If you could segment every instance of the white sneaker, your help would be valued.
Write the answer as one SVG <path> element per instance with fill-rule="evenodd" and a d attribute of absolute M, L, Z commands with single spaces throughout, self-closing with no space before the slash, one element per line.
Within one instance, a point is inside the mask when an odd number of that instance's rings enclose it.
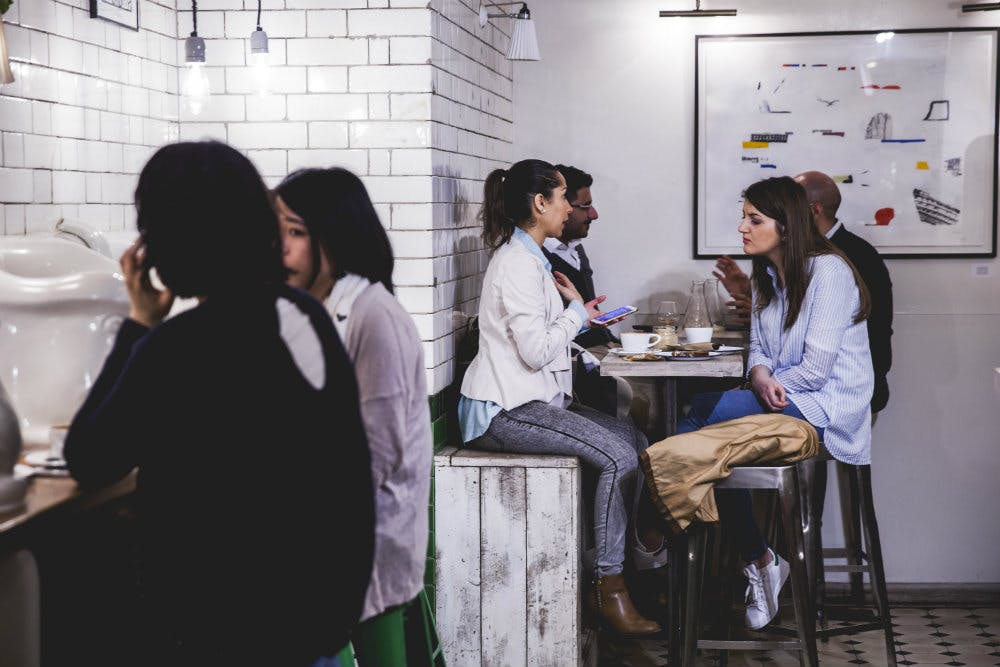
<path fill-rule="evenodd" d="M 754 563 L 748 564 L 743 571 L 748 580 L 748 585 L 746 591 L 746 600 L 747 604 L 745 616 L 745 625 L 752 630 L 759 630 L 772 621 L 779 609 L 778 600 L 780 591 L 789 575 L 789 564 L 771 549 L 772 562 L 760 570 Z"/>
<path fill-rule="evenodd" d="M 633 548 L 633 563 L 638 571 L 654 570 L 667 565 L 669 552 L 665 537 L 658 548 L 652 551 L 648 551 L 638 539 Z"/>

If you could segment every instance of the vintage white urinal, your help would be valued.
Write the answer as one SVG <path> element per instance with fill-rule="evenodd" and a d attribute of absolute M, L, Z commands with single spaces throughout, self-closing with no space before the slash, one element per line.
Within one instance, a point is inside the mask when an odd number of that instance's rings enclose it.
<path fill-rule="evenodd" d="M 0 382 L 6 388 L 18 417 L 25 446 L 48 445 L 50 427 L 68 425 L 94 381 L 113 343 L 115 335 L 129 308 L 129 300 L 117 262 L 78 243 L 50 236 L 0 237 Z"/>

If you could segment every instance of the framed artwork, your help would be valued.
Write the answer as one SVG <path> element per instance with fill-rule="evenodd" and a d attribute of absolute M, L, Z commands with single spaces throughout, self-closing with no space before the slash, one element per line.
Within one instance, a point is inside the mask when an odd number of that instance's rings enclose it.
<path fill-rule="evenodd" d="M 837 217 L 853 232 L 867 239 L 885 258 L 995 257 L 997 248 L 997 139 L 998 105 L 997 68 L 999 29 L 941 29 L 929 30 L 741 35 L 700 35 L 696 37 L 695 258 L 743 254 L 737 227 L 741 215 L 742 191 L 753 182 L 775 175 L 792 175 L 811 170 L 825 172 L 837 181 L 843 198 Z"/>
<path fill-rule="evenodd" d="M 90 0 L 90 18 L 101 18 L 124 26 L 137 31 L 139 27 L 139 21 L 138 12 L 139 0 Z"/>

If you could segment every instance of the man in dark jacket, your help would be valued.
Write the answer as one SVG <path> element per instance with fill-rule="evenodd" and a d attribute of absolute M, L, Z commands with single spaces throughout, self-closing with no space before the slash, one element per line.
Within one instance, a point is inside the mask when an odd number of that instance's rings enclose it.
<path fill-rule="evenodd" d="M 553 269 L 566 275 L 586 302 L 597 297 L 593 277 L 593 269 L 581 242 L 588 236 L 591 224 L 600 217 L 593 203 L 591 188 L 594 177 L 578 168 L 559 164 L 555 165 L 565 179 L 567 185 L 566 196 L 572 207 L 562 235 L 558 238 L 547 238 L 542 248 Z M 593 363 L 587 364 L 582 355 L 577 358 L 577 366 L 574 376 L 574 389 L 581 402 L 609 414 L 616 415 L 619 384 L 612 378 L 602 378 Z M 592 327 L 577 336 L 574 342 L 587 350 L 599 360 L 607 353 L 609 344 L 619 342 L 608 327 Z"/>
<path fill-rule="evenodd" d="M 864 239 L 851 232 L 837 219 L 836 214 L 841 202 L 841 195 L 835 182 L 826 174 L 816 171 L 807 171 L 794 178 L 805 188 L 819 231 L 844 253 L 855 267 L 869 291 L 871 299 L 871 311 L 867 324 L 871 354 L 875 377 L 874 391 L 871 403 L 873 416 L 885 407 L 889 396 L 887 376 L 892 360 L 891 341 L 893 308 L 891 279 L 885 264 L 874 247 Z"/>
<path fill-rule="evenodd" d="M 596 298 L 592 267 L 581 243 L 588 235 L 591 224 L 600 217 L 594 205 L 591 190 L 593 179 L 591 175 L 577 168 L 560 164 L 555 167 L 564 176 L 567 185 L 566 196 L 572 207 L 561 237 L 546 239 L 543 248 L 544 253 L 552 265 L 553 271 L 559 271 L 568 277 L 586 302 Z M 618 341 L 607 327 L 592 327 L 578 336 L 574 342 L 586 348 Z"/>

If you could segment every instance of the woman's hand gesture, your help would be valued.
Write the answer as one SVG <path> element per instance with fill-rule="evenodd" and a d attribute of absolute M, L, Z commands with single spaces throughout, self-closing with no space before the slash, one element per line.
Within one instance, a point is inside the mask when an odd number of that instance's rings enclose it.
<path fill-rule="evenodd" d="M 131 304 L 129 318 L 145 326 L 150 327 L 157 325 L 166 317 L 174 301 L 174 294 L 169 289 L 159 290 L 150 281 L 150 268 L 145 266 L 145 246 L 138 242 L 127 248 L 120 258 L 120 263 Z"/>
<path fill-rule="evenodd" d="M 766 408 L 773 412 L 782 412 L 789 403 L 783 386 L 772 375 L 770 370 L 764 366 L 756 366 L 751 370 L 750 379 L 751 387 Z"/>
<path fill-rule="evenodd" d="M 595 323 L 591 321 L 594 317 L 600 316 L 601 312 L 597 306 L 606 300 L 606 296 L 602 295 L 588 302 L 584 303 L 581 295 L 566 275 L 558 271 L 553 271 L 554 281 L 558 290 L 562 296 L 567 302 L 578 301 L 583 305 L 586 310 L 588 315 L 585 325 L 589 327 L 594 326 L 605 326 L 610 323 Z"/>
<path fill-rule="evenodd" d="M 731 257 L 724 255 L 717 260 L 716 267 L 713 274 L 727 290 L 731 296 L 736 297 L 737 293 L 747 295 L 750 293 L 750 281 L 748 277 Z"/>
<path fill-rule="evenodd" d="M 727 306 L 733 309 L 730 321 L 737 324 L 749 324 L 752 305 L 749 295 L 737 292 L 731 295 L 733 300 L 725 302 Z"/>

